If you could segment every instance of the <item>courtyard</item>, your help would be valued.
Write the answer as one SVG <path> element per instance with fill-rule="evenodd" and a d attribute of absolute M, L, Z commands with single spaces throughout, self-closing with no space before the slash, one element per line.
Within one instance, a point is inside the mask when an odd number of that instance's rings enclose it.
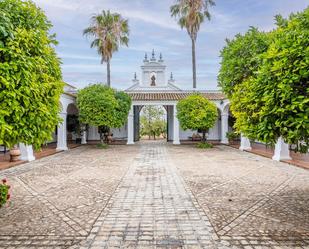
<path fill-rule="evenodd" d="M 143 141 L 131 146 L 111 146 L 106 150 L 98 149 L 93 145 L 83 146 L 47 157 L 0 172 L 0 178 L 7 178 L 11 187 L 11 199 L 5 207 L 0 210 L 0 248 L 246 248 L 309 248 L 309 171 L 221 145 L 208 150 L 200 150 L 190 145 L 174 146 L 161 141 Z"/>

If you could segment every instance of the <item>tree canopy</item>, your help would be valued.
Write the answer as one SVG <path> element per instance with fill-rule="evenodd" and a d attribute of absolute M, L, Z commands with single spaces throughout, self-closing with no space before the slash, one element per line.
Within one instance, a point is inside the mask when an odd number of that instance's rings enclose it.
<path fill-rule="evenodd" d="M 142 111 L 141 120 L 141 135 L 144 136 L 148 136 L 150 140 L 152 135 L 155 140 L 157 136 L 158 137 L 163 134 L 163 135 L 166 134 L 166 120 L 163 119 L 164 111 L 162 107 L 150 106 L 145 106 Z"/>
<path fill-rule="evenodd" d="M 115 117 L 117 117 L 113 126 L 113 128 L 120 128 L 126 123 L 131 106 L 131 99 L 129 95 L 122 91 L 119 91 L 115 92 L 115 97 L 118 103 L 118 105 L 115 110 Z"/>
<path fill-rule="evenodd" d="M 92 16 L 91 21 L 91 25 L 83 31 L 84 34 L 93 38 L 93 40 L 91 43 L 91 48 L 97 48 L 98 53 L 101 57 L 101 63 L 106 62 L 107 64 L 107 85 L 110 86 L 110 63 L 112 56 L 114 52 L 118 51 L 120 45 L 128 46 L 129 40 L 129 29 L 128 20 L 124 19 L 120 14 L 116 13 L 112 13 L 108 10 L 107 12 L 103 10 L 100 14 Z"/>
<path fill-rule="evenodd" d="M 118 128 L 122 126 L 126 122 L 127 118 L 131 105 L 131 99 L 126 93 L 122 92 L 116 92 L 111 88 L 102 84 L 94 84 L 84 88 L 79 91 L 77 95 L 77 103 L 79 110 L 79 118 L 81 123 L 94 126 L 99 127 L 100 137 L 102 144 L 103 142 L 103 131 L 102 127 L 113 128 Z"/>
<path fill-rule="evenodd" d="M 216 5 L 214 0 L 176 0 L 176 3 L 170 7 L 170 12 L 173 17 L 178 17 L 178 23 L 182 29 L 186 28 L 187 32 L 191 39 L 192 45 L 192 59 L 193 81 L 193 88 L 196 88 L 197 83 L 196 80 L 196 43 L 197 35 L 201 25 L 205 20 L 206 17 L 209 21 L 211 17 L 208 7 Z"/>
<path fill-rule="evenodd" d="M 242 83 L 245 80 L 254 75 L 258 68 L 260 64 L 262 59 L 260 56 L 263 52 L 266 52 L 270 44 L 270 40 L 269 33 L 264 32 L 260 32 L 257 28 L 252 27 L 243 35 L 237 34 L 233 40 L 226 39 L 226 45 L 221 52 L 221 59 L 222 57 L 220 72 L 219 70 L 218 81 L 220 86 L 226 94 L 230 97 L 232 94 L 235 86 Z"/>
<path fill-rule="evenodd" d="M 238 131 L 243 133 L 250 138 L 259 140 L 269 144 L 274 144 L 279 137 L 283 137 L 285 142 L 296 145 L 295 151 L 307 152 L 309 147 L 309 40 L 309 7 L 300 13 L 292 14 L 287 20 L 279 16 L 276 17 L 278 27 L 267 35 L 271 41 L 266 51 L 261 51 L 254 56 L 257 62 L 257 66 L 252 69 L 251 76 L 240 78 L 238 84 L 225 87 L 225 81 L 227 86 L 229 78 L 221 74 L 221 81 L 223 89 L 226 93 L 230 93 L 232 88 L 231 101 L 231 108 L 232 112 L 236 118 L 236 122 L 235 126 Z M 227 58 L 227 54 L 222 53 L 222 65 L 225 65 L 232 58 Z M 252 46 L 251 50 L 255 50 L 255 42 L 252 38 Z M 233 54 L 234 60 L 241 60 Z M 221 70 L 225 71 L 222 66 Z M 237 42 L 237 37 L 234 42 Z"/>
<path fill-rule="evenodd" d="M 37 150 L 45 142 L 51 139 L 51 135 L 59 121 L 58 114 L 60 110 L 59 98 L 63 90 L 63 85 L 60 65 L 60 61 L 56 55 L 54 47 L 57 43 L 54 35 L 50 35 L 49 31 L 52 26 L 43 12 L 32 1 L 12 0 L 2 0 L 0 3 L 0 144 L 11 147 L 18 143 L 32 144 Z"/>
<path fill-rule="evenodd" d="M 206 139 L 205 135 L 207 131 L 215 125 L 218 115 L 217 108 L 214 103 L 213 103 L 201 95 L 199 94 L 194 94 L 184 99 L 179 101 L 177 105 L 177 117 L 180 123 L 181 128 L 185 130 L 189 129 L 196 130 L 201 130 L 203 133 L 203 143 Z"/>

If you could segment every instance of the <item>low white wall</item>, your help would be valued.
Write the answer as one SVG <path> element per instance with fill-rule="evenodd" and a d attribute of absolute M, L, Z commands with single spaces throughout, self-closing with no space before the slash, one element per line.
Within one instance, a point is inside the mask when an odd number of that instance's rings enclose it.
<path fill-rule="evenodd" d="M 217 119 L 215 126 L 213 128 L 209 129 L 208 138 L 206 139 L 213 140 L 221 140 L 221 119 L 220 121 L 218 117 L 218 121 Z"/>
<path fill-rule="evenodd" d="M 112 128 L 111 131 L 113 134 L 113 138 L 118 139 L 126 139 L 127 137 L 127 125 L 126 125 L 121 128 Z M 88 130 L 87 139 L 88 140 L 100 140 L 100 134 L 98 132 L 98 127 L 96 127 L 90 126 Z"/>
<path fill-rule="evenodd" d="M 218 119 L 214 127 L 209 130 L 207 139 L 210 140 L 220 140 L 221 138 L 221 121 Z M 183 140 L 188 140 L 189 137 L 192 137 L 193 133 L 197 134 L 197 130 L 188 130 L 184 131 L 184 130 L 180 128 L 180 139 Z M 199 134 L 202 136 L 202 133 Z"/>
<path fill-rule="evenodd" d="M 127 124 L 121 128 L 115 128 L 111 129 L 112 134 L 113 132 L 113 137 L 116 139 L 127 139 Z"/>
<path fill-rule="evenodd" d="M 180 140 L 188 140 L 190 136 L 191 138 L 193 134 L 194 132 L 196 135 L 197 131 L 191 130 L 183 130 L 181 127 L 180 129 L 180 135 L 179 133 Z"/>

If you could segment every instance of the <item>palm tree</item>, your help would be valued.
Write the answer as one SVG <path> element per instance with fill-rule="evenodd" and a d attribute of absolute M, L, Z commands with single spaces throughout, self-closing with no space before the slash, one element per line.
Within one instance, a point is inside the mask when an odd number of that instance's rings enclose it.
<path fill-rule="evenodd" d="M 205 18 L 210 19 L 209 6 L 214 6 L 215 4 L 214 0 L 176 0 L 176 4 L 171 6 L 170 10 L 172 17 L 179 17 L 178 23 L 182 28 L 186 28 L 192 42 L 192 56 L 193 78 L 193 88 L 196 89 L 196 63 L 195 46 L 198 32 L 200 28 L 200 25 L 204 22 Z"/>
<path fill-rule="evenodd" d="M 83 31 L 83 34 L 94 38 L 91 44 L 91 48 L 97 48 L 98 53 L 101 55 L 101 61 L 102 65 L 105 61 L 107 64 L 107 85 L 110 86 L 110 62 L 114 51 L 118 51 L 120 45 L 124 45 L 128 46 L 129 38 L 129 31 L 128 20 L 122 18 L 120 14 L 116 13 L 112 13 L 108 10 L 107 12 L 103 10 L 101 14 L 96 15 L 92 16 L 91 21 L 91 26 L 87 28 Z"/>

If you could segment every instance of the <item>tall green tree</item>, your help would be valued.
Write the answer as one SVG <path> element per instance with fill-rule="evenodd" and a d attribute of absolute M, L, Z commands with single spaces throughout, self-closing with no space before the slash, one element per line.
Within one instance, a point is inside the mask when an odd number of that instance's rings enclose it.
<path fill-rule="evenodd" d="M 94 39 L 91 43 L 91 48 L 96 48 L 98 53 L 101 57 L 101 61 L 102 65 L 105 61 L 107 64 L 107 85 L 111 87 L 111 76 L 110 63 L 114 52 L 118 51 L 120 45 L 128 46 L 129 40 L 129 29 L 128 20 L 122 18 L 120 14 L 116 13 L 112 13 L 108 10 L 107 12 L 103 10 L 101 14 L 96 15 L 92 16 L 91 21 L 91 25 L 84 30 L 83 34 Z"/>
<path fill-rule="evenodd" d="M 233 40 L 226 39 L 226 45 L 221 51 L 221 66 L 218 77 L 218 82 L 223 91 L 227 96 L 231 97 L 232 93 L 233 94 L 234 87 L 242 83 L 250 77 L 254 75 L 257 71 L 262 62 L 262 58 L 261 55 L 266 52 L 271 42 L 271 35 L 266 32 L 260 32 L 256 27 L 252 27 L 243 35 L 237 34 Z"/>
<path fill-rule="evenodd" d="M 191 129 L 194 130 L 201 130 L 203 134 L 203 143 L 207 142 L 206 141 L 206 134 L 210 128 L 214 126 L 218 117 L 218 113 L 217 108 L 214 103 L 213 103 L 201 95 L 199 94 L 195 94 L 179 101 L 177 105 L 177 117 L 180 123 L 180 126 L 185 130 Z"/>
<path fill-rule="evenodd" d="M 166 134 L 166 121 L 163 119 L 164 111 L 162 107 L 150 106 L 145 106 L 143 109 L 141 116 L 141 134 L 144 136 L 148 136 L 150 140 L 152 135 L 155 140 L 158 136 L 162 135 Z"/>
<path fill-rule="evenodd" d="M 261 141 L 274 146 L 279 137 L 283 138 L 285 142 L 296 145 L 295 150 L 306 153 L 309 147 L 309 38 L 309 7 L 302 12 L 296 14 L 292 14 L 287 20 L 278 15 L 276 18 L 278 28 L 269 34 L 271 41 L 267 50 L 259 55 L 258 65 L 250 77 L 246 77 L 234 87 L 231 96 L 231 109 L 233 114 L 236 118 L 236 122 L 235 126 L 238 131 L 244 133 L 247 137 Z M 253 54 L 255 47 L 249 48 Z M 235 55 L 233 59 L 238 59 Z"/>
<path fill-rule="evenodd" d="M 94 84 L 80 90 L 77 95 L 77 103 L 79 110 L 79 118 L 81 123 L 83 124 L 95 126 L 99 128 L 100 138 L 101 143 L 104 144 L 104 132 L 108 131 L 111 128 L 119 128 L 125 124 L 131 105 L 131 99 L 126 93 L 122 92 L 115 92 L 112 88 L 105 86 L 101 84 Z"/>
<path fill-rule="evenodd" d="M 118 105 L 116 109 L 115 110 L 115 117 L 117 117 L 113 126 L 113 128 L 121 128 L 127 121 L 128 116 L 131 106 L 132 100 L 131 102 L 131 97 L 126 93 L 122 91 L 116 91 L 115 93 L 115 97 L 118 103 Z"/>
<path fill-rule="evenodd" d="M 31 144 L 37 149 L 44 143 L 52 138 L 52 133 L 59 121 L 58 114 L 60 110 L 59 98 L 63 90 L 63 85 L 60 65 L 60 61 L 56 55 L 54 47 L 57 43 L 54 35 L 50 34 L 51 25 L 46 16 L 32 1 L 12 0 L 1 0 L 0 3 L 0 144 L 11 147 L 18 143 Z"/>
<path fill-rule="evenodd" d="M 210 20 L 211 16 L 209 10 L 209 6 L 214 6 L 215 2 L 212 0 L 176 0 L 176 4 L 172 5 L 170 9 L 171 15 L 179 18 L 178 23 L 182 28 L 186 28 L 187 32 L 191 39 L 192 45 L 192 57 L 193 79 L 193 88 L 195 89 L 197 84 L 196 75 L 196 45 L 197 35 L 201 25 L 206 19 Z"/>

